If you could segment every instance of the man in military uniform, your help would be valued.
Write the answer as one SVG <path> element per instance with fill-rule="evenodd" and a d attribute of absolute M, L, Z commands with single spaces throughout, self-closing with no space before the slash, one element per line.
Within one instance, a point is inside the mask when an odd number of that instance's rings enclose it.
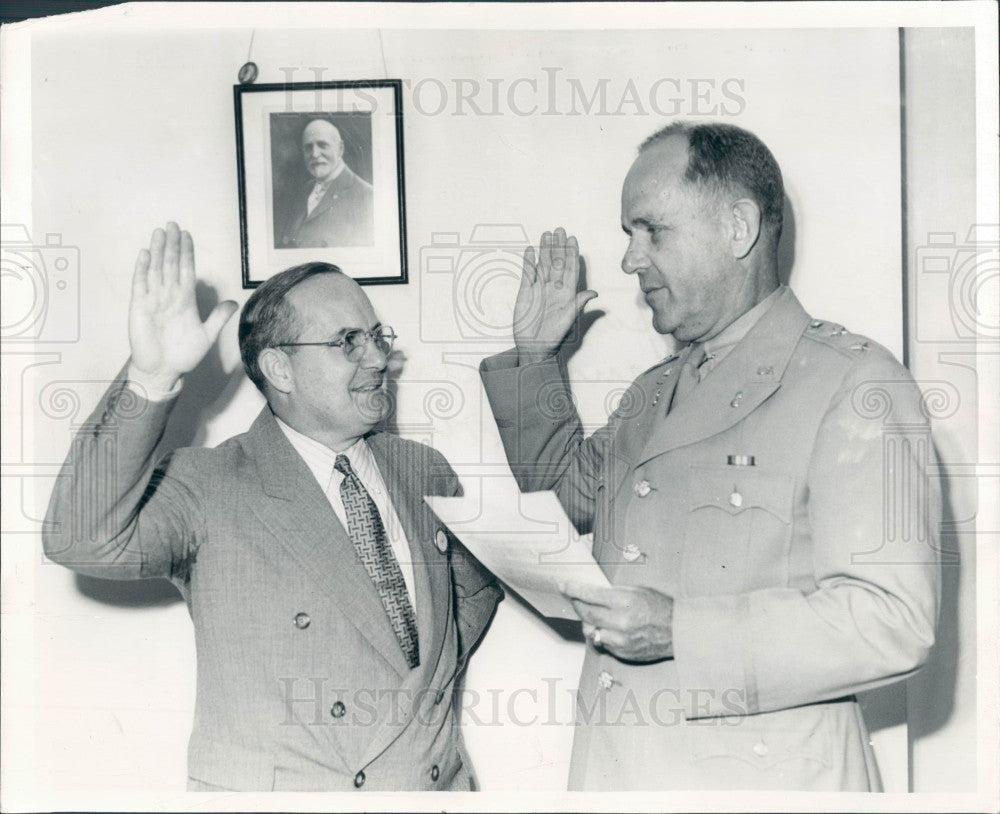
<path fill-rule="evenodd" d="M 778 278 L 777 254 L 784 196 L 780 170 L 771 152 L 752 134 L 731 125 L 682 123 L 668 126 L 645 141 L 623 185 L 622 226 L 630 238 L 621 268 L 636 276 L 658 332 L 672 335 L 684 348 L 637 378 L 606 426 L 585 440 L 557 349 L 594 291 L 578 291 L 578 244 L 561 229 L 542 236 L 538 259 L 529 247 L 514 317 L 515 349 L 483 361 L 482 377 L 513 470 L 523 490 L 553 489 L 580 531 L 593 533 L 593 551 L 613 587 L 566 586 L 589 642 L 580 683 L 570 789 L 678 789 L 879 790 L 880 778 L 855 693 L 905 678 L 921 667 L 934 641 L 939 593 L 936 541 L 939 494 L 925 472 L 932 459 L 920 394 L 908 372 L 884 348 L 833 323 L 811 318 Z M 910 427 L 923 442 L 898 448 L 884 443 L 888 427 Z"/>

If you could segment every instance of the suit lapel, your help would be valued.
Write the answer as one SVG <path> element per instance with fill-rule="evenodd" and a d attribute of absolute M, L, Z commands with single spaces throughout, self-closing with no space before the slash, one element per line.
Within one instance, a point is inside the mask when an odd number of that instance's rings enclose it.
<path fill-rule="evenodd" d="M 780 386 L 780 380 L 797 343 L 810 319 L 790 290 L 786 290 L 750 331 L 708 376 L 674 409 L 662 419 L 653 421 L 647 441 L 635 464 L 640 465 L 654 457 L 718 434 L 740 422 L 767 400 Z"/>
<path fill-rule="evenodd" d="M 266 406 L 250 430 L 251 447 L 261 480 L 265 499 L 253 510 L 279 543 L 310 575 L 327 594 L 335 598 L 343 613 L 400 676 L 409 672 L 404 656 L 387 618 L 378 593 L 346 532 L 312 473 L 281 431 L 269 409 Z"/>
<path fill-rule="evenodd" d="M 426 476 L 416 455 L 407 455 L 407 449 L 392 436 L 385 433 L 379 433 L 368 437 L 368 443 L 384 480 L 392 504 L 402 525 L 410 549 L 415 586 L 421 666 L 420 673 L 427 669 L 433 672 L 443 645 L 450 605 L 450 578 L 447 556 L 438 550 L 433 542 L 436 530 L 428 527 L 426 520 L 428 510 L 422 499 L 425 492 Z"/>

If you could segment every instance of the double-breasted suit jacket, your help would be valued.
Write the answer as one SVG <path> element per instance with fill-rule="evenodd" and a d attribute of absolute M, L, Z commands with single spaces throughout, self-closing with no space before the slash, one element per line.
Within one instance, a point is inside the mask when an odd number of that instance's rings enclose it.
<path fill-rule="evenodd" d="M 154 451 L 174 402 L 147 402 L 127 387 L 122 374 L 78 434 L 50 501 L 43 543 L 48 557 L 84 574 L 121 579 L 168 577 L 182 591 L 193 619 L 197 653 L 197 697 L 188 757 L 190 789 L 222 787 L 239 790 L 469 790 L 470 774 L 452 702 L 457 680 L 469 653 L 484 632 L 501 594 L 493 579 L 453 540 L 422 500 L 424 494 L 455 495 L 461 488 L 443 456 L 428 447 L 383 433 L 367 438 L 412 552 L 420 666 L 409 669 L 371 579 L 318 483 L 265 407 L 248 432 L 211 449 L 183 448 L 157 464 Z"/>
<path fill-rule="evenodd" d="M 328 186 L 322 198 L 310 214 L 307 209 L 307 200 L 316 182 L 310 182 L 294 205 L 282 229 L 277 248 L 312 248 L 370 246 L 374 244 L 374 203 L 372 186 L 354 173 L 350 168 L 345 166 L 341 173 Z"/>
<path fill-rule="evenodd" d="M 747 334 L 673 411 L 666 411 L 686 350 L 636 379 L 605 427 L 585 440 L 564 372 L 555 360 L 518 368 L 511 352 L 483 361 L 482 376 L 513 470 L 524 490 L 553 489 L 580 530 L 593 532 L 594 555 L 613 584 L 648 586 L 673 597 L 674 657 L 651 663 L 627 663 L 588 647 L 580 683 L 570 785 L 574 789 L 879 789 L 880 781 L 855 693 L 907 677 L 923 663 L 934 640 L 939 591 L 937 534 L 940 505 L 936 482 L 927 476 L 934 459 L 920 393 L 906 370 L 883 348 L 834 324 L 810 318 L 787 288 Z"/>

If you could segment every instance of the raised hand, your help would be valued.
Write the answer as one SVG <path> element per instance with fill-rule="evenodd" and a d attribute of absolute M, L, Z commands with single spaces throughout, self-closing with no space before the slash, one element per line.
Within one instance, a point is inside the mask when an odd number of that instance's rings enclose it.
<path fill-rule="evenodd" d="M 217 305 L 204 323 L 200 319 L 195 294 L 196 283 L 193 240 L 188 232 L 181 232 L 176 223 L 169 222 L 165 230 L 157 229 L 153 232 L 149 249 L 140 251 L 136 261 L 129 314 L 129 336 L 133 365 L 144 373 L 157 379 L 167 388 L 179 378 L 195 368 L 214 344 L 222 328 L 239 306 L 233 301 L 226 301 Z"/>
<path fill-rule="evenodd" d="M 577 291 L 579 279 L 579 249 L 575 236 L 567 236 L 565 230 L 560 226 L 554 233 L 546 232 L 542 235 L 537 263 L 534 248 L 529 246 L 524 253 L 522 278 L 514 309 L 513 331 L 520 364 L 538 361 L 554 355 L 588 301 L 599 295 L 593 290 Z"/>

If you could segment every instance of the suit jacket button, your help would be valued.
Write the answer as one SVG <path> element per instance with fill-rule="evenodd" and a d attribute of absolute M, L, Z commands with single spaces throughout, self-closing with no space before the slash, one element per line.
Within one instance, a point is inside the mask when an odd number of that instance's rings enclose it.
<path fill-rule="evenodd" d="M 359 771 L 355 776 L 353 781 L 355 788 L 360 788 L 364 785 L 366 778 L 364 771 Z"/>
<path fill-rule="evenodd" d="M 768 755 L 769 752 L 769 748 L 765 742 L 762 740 L 756 743 L 753 747 L 754 753 L 760 757 L 764 757 Z"/>
<path fill-rule="evenodd" d="M 623 558 L 628 562 L 634 562 L 643 556 L 643 552 L 634 544 L 629 544 L 623 549 L 622 554 Z"/>
<path fill-rule="evenodd" d="M 334 718 L 340 718 L 344 716 L 346 712 L 346 708 L 342 701 L 337 700 L 331 708 L 330 713 Z"/>
<path fill-rule="evenodd" d="M 301 630 L 308 628 L 311 624 L 311 620 L 308 614 L 304 612 L 298 612 L 294 618 L 294 623 L 297 628 Z"/>
<path fill-rule="evenodd" d="M 442 529 L 438 529 L 435 536 L 435 542 L 436 546 L 441 553 L 446 553 L 448 546 L 448 541 L 446 532 Z"/>
<path fill-rule="evenodd" d="M 440 774 L 439 766 L 435 764 L 431 769 L 430 775 L 432 782 L 436 782 L 439 778 Z"/>
<path fill-rule="evenodd" d="M 646 480 L 642 480 L 636 483 L 635 483 L 633 488 L 636 495 L 640 498 L 646 497 L 652 491 L 650 483 Z"/>
<path fill-rule="evenodd" d="M 598 676 L 598 682 L 601 688 L 605 690 L 610 690 L 616 681 L 613 675 L 608 670 L 602 670 Z"/>

